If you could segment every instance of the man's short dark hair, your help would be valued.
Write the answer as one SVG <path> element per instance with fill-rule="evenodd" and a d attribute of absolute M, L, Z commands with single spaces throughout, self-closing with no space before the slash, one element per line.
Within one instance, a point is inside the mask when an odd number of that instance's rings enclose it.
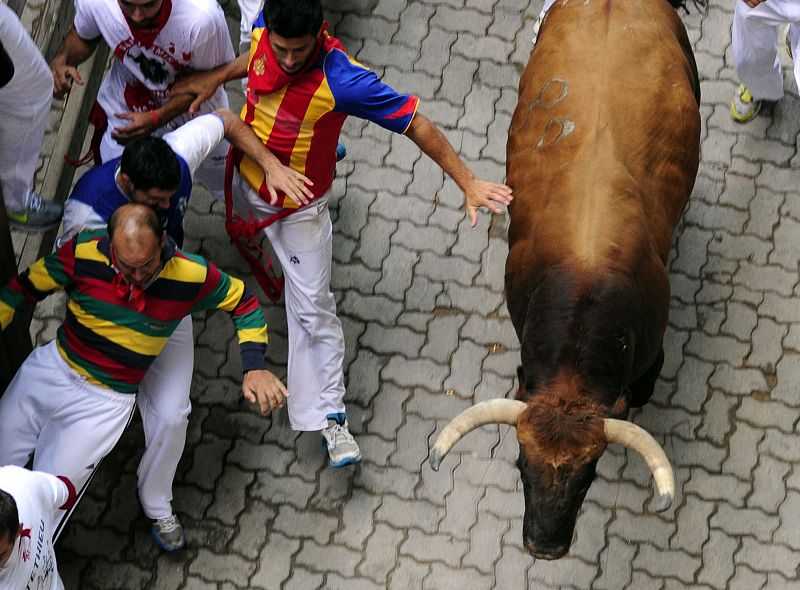
<path fill-rule="evenodd" d="M 19 529 L 19 518 L 17 506 L 13 497 L 5 491 L 0 489 L 0 539 L 7 539 L 12 545 L 17 536 Z"/>
<path fill-rule="evenodd" d="M 323 16 L 321 0 L 266 0 L 264 11 L 267 27 L 278 35 L 285 38 L 299 38 L 307 35 L 316 36 L 323 22 Z"/>
<path fill-rule="evenodd" d="M 180 166 L 177 157 L 169 145 L 161 138 L 146 136 L 132 141 L 126 145 L 121 158 L 120 171 L 129 177 L 135 189 L 145 191 L 154 188 L 167 191 L 175 190 L 179 187 L 181 176 Z"/>

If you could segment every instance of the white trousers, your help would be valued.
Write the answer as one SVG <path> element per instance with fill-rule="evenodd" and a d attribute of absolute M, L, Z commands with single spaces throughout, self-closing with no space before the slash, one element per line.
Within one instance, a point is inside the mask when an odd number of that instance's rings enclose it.
<path fill-rule="evenodd" d="M 263 6 L 264 0 L 238 0 L 238 4 L 241 16 L 240 23 L 240 35 L 239 54 L 248 53 L 250 49 L 252 27 L 253 23 Z"/>
<path fill-rule="evenodd" d="M 314 431 L 327 427 L 326 415 L 346 411 L 343 400 L 345 392 L 343 376 L 344 338 L 341 322 L 336 315 L 335 299 L 330 289 L 332 257 L 332 227 L 326 196 L 266 228 L 265 233 L 280 262 L 285 280 L 285 302 L 288 331 L 288 414 L 293 430 Z M 234 180 L 237 210 L 244 213 L 252 212 L 258 218 L 263 219 L 277 211 L 260 198 L 237 174 Z"/>
<path fill-rule="evenodd" d="M 780 26 L 790 22 L 790 42 L 794 58 L 794 72 L 796 83 L 800 78 L 800 61 L 798 53 L 798 43 L 800 39 L 800 3 L 795 0 L 771 0 L 761 3 L 755 8 L 751 8 L 742 0 L 737 0 L 732 29 L 732 49 L 737 74 L 756 100 L 776 101 L 784 96 L 783 79 L 780 62 L 777 55 L 777 48 Z"/>
<path fill-rule="evenodd" d="M 135 404 L 135 395 L 116 392 L 90 383 L 70 368 L 58 352 L 55 341 L 34 349 L 24 362 L 0 400 L 0 465 L 12 465 L 25 466 L 33 454 L 33 469 L 67 477 L 74 483 L 80 499 L 100 462 L 115 446 L 129 421 Z M 62 516 L 59 532 L 68 514 Z"/>
<path fill-rule="evenodd" d="M 147 372 L 137 395 L 137 403 L 142 419 L 145 438 L 145 449 L 138 468 L 138 484 L 139 496 L 145 515 L 151 519 L 165 518 L 173 513 L 171 505 L 173 480 L 184 449 L 189 416 L 191 409 L 190 390 L 193 371 L 194 345 L 191 316 L 186 316 L 181 322 Z"/>
<path fill-rule="evenodd" d="M 31 188 L 47 125 L 53 90 L 52 72 L 25 28 L 13 12 L 5 4 L 0 4 L 0 28 L 4 47 L 15 66 L 15 73 L 7 85 L 0 89 L 0 183 L 6 207 L 9 211 L 21 211 L 24 207 L 25 196 Z"/>

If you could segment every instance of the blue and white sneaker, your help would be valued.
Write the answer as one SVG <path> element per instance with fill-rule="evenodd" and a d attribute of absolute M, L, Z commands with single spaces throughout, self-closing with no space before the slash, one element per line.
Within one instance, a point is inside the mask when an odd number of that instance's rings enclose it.
<path fill-rule="evenodd" d="M 183 548 L 186 542 L 184 530 L 176 514 L 170 515 L 172 516 L 154 520 L 151 530 L 151 535 L 158 546 L 163 550 L 169 552 L 177 551 Z"/>
<path fill-rule="evenodd" d="M 325 416 L 328 420 L 328 427 L 321 431 L 324 439 L 324 444 L 329 454 L 329 465 L 332 467 L 340 467 L 345 465 L 357 463 L 361 461 L 362 455 L 358 446 L 348 428 L 348 424 L 345 413 L 336 413 Z"/>

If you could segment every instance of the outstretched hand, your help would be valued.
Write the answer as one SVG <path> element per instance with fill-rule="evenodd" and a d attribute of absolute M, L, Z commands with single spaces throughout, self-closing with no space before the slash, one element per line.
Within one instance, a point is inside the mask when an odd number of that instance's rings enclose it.
<path fill-rule="evenodd" d="M 261 414 L 265 416 L 269 413 L 284 406 L 289 395 L 288 391 L 280 379 L 268 370 L 253 370 L 245 373 L 242 385 L 243 396 L 252 404 L 259 403 Z"/>
<path fill-rule="evenodd" d="M 512 189 L 506 185 L 490 182 L 474 177 L 465 191 L 465 199 L 468 213 L 470 217 L 471 227 L 475 227 L 477 224 L 478 216 L 477 212 L 479 208 L 484 207 L 496 214 L 504 212 L 499 205 L 508 206 L 513 199 L 512 193 Z"/>

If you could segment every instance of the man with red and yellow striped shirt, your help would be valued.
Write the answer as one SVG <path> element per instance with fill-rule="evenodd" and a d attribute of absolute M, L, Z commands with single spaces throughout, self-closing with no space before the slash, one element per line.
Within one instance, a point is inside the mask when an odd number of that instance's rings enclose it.
<path fill-rule="evenodd" d="M 238 278 L 231 277 L 203 258 L 182 252 L 163 231 L 158 215 L 150 208 L 136 203 L 119 207 L 109 219 L 108 230 L 84 231 L 16 277 L 0 291 L 0 327 L 6 328 L 21 302 L 40 300 L 58 289 L 66 289 L 69 298 L 66 317 L 54 341 L 35 349 L 23 364 L 0 400 L 0 465 L 25 465 L 34 454 L 33 469 L 69 477 L 81 495 L 100 461 L 117 443 L 135 407 L 135 394 L 148 369 L 182 319 L 195 311 L 221 309 L 231 314 L 239 339 L 244 375 L 242 390 L 247 401 L 259 404 L 263 415 L 284 405 L 287 393 L 279 379 L 265 368 L 267 328 L 260 305 Z"/>
<path fill-rule="evenodd" d="M 280 261 L 284 276 L 289 339 L 288 386 L 293 395 L 288 408 L 293 430 L 322 430 L 333 467 L 360 461 L 361 454 L 348 429 L 345 413 L 343 371 L 344 339 L 330 287 L 332 227 L 326 201 L 334 172 L 337 140 L 346 117 L 351 115 L 372 121 L 393 132 L 405 134 L 449 174 L 463 192 L 473 228 L 477 222 L 477 209 L 483 207 L 497 213 L 512 200 L 510 187 L 481 180 L 470 171 L 437 127 L 418 111 L 419 98 L 396 92 L 346 53 L 341 43 L 326 32 L 319 0 L 268 0 L 253 26 L 250 52 L 227 65 L 177 82 L 174 92 L 198 95 L 189 111 L 195 111 L 222 83 L 248 76 L 247 99 L 241 116 L 272 153 L 297 175 L 287 180 L 303 187 L 303 176 L 311 180 L 309 196 L 303 196 L 300 203 L 270 192 L 271 175 L 287 175 L 286 170 L 263 171 L 246 157 L 236 156 L 238 175 L 233 179 L 238 208 L 264 221 L 274 216 L 275 222 L 264 229 Z"/>

